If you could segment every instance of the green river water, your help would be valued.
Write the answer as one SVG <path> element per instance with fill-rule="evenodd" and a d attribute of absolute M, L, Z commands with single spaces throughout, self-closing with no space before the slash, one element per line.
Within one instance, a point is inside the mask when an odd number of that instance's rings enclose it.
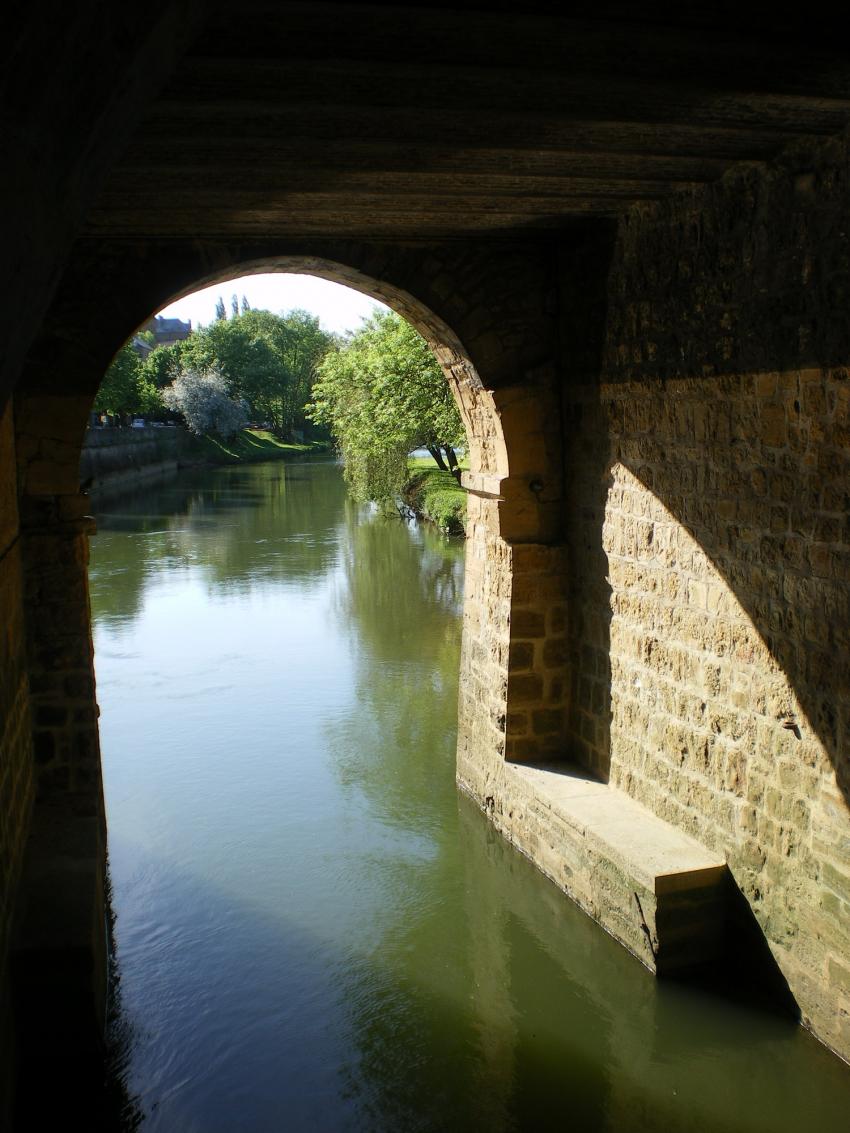
<path fill-rule="evenodd" d="M 347 501 L 338 466 L 317 462 L 227 468 L 196 473 L 103 506 L 92 550 L 91 581 L 120 997 L 115 1035 L 119 1070 L 132 1100 L 126 1124 L 169 1133 L 244 1133 L 288 1131 L 680 1131 L 843 1131 L 850 1129 L 850 1071 L 794 1024 L 683 986 L 658 982 L 499 837 L 453 781 L 464 545 L 424 528 L 384 519 Z"/>

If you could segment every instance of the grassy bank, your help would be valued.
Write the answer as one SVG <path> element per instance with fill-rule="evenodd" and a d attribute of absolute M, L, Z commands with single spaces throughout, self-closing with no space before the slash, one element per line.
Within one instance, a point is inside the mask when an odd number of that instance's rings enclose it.
<path fill-rule="evenodd" d="M 404 492 L 405 501 L 417 514 L 433 522 L 449 534 L 465 534 L 467 509 L 466 504 L 466 493 L 451 473 L 440 471 L 431 458 L 413 457 L 408 460 L 409 477 Z"/>
<path fill-rule="evenodd" d="M 226 440 L 209 435 L 192 437 L 188 454 L 191 460 L 220 464 L 224 464 L 281 459 L 306 453 L 327 451 L 327 446 L 319 442 L 291 443 L 281 441 L 268 431 L 260 429 L 247 429 Z"/>

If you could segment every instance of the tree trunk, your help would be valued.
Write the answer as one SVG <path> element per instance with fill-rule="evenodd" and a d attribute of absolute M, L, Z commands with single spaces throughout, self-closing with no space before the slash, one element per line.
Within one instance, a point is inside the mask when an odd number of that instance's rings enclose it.
<path fill-rule="evenodd" d="M 443 446 L 448 462 L 448 469 L 460 485 L 461 480 L 461 470 L 458 463 L 455 451 L 451 445 L 447 444 Z"/>
<path fill-rule="evenodd" d="M 439 446 L 426 445 L 427 450 L 435 461 L 438 467 L 442 471 L 450 471 L 449 467 L 445 463 L 442 452 Z"/>

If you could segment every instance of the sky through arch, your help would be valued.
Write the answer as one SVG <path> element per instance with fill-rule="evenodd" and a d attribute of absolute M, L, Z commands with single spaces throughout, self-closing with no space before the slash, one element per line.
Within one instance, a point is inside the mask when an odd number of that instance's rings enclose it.
<path fill-rule="evenodd" d="M 211 323 L 215 318 L 215 306 L 219 297 L 223 298 L 229 315 L 232 295 L 245 296 L 252 308 L 280 312 L 301 307 L 318 316 L 323 329 L 336 333 L 358 329 L 362 320 L 368 318 L 377 310 L 387 309 L 384 305 L 350 287 L 317 276 L 283 273 L 242 274 L 199 289 L 169 304 L 157 313 L 163 316 L 191 321 L 194 328 Z"/>

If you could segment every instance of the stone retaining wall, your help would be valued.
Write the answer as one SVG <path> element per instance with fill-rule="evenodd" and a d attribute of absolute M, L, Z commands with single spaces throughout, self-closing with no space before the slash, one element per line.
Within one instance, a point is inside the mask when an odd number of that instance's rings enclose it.
<path fill-rule="evenodd" d="M 90 490 L 97 491 L 131 485 L 137 479 L 176 471 L 180 460 L 185 454 L 189 437 L 185 429 L 177 426 L 163 427 L 148 426 L 143 428 L 115 427 L 87 429 L 80 460 L 80 481 L 87 484 Z"/>

